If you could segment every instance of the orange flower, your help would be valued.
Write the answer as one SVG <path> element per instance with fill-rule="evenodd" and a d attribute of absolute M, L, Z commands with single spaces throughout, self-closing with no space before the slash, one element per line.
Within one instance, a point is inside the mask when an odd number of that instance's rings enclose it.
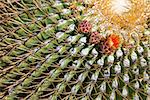
<path fill-rule="evenodd" d="M 108 38 L 107 40 L 109 44 L 109 47 L 114 47 L 116 50 L 119 46 L 120 42 L 120 36 L 115 34 L 111 34 Z"/>
<path fill-rule="evenodd" d="M 116 50 L 119 46 L 121 39 L 119 35 L 116 34 L 112 34 L 110 35 L 101 43 L 100 44 L 100 48 L 102 53 L 106 54 L 110 54 L 116 51 Z"/>

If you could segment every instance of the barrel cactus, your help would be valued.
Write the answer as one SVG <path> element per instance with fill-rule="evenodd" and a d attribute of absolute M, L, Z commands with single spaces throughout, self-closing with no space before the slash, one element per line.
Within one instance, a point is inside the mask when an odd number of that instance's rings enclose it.
<path fill-rule="evenodd" d="M 0 55 L 0 99 L 3 100 L 76 100 L 150 100 L 150 24 L 150 0 L 2 0 L 0 3 Z"/>

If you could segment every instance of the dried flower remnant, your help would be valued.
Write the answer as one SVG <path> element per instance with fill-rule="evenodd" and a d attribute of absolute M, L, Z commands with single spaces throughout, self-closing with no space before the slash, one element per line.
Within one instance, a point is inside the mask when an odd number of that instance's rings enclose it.
<path fill-rule="evenodd" d="M 91 31 L 92 27 L 92 26 L 87 20 L 83 20 L 80 24 L 79 22 L 78 28 L 80 32 L 81 31 L 83 33 L 87 33 Z"/>
<path fill-rule="evenodd" d="M 98 44 L 101 40 L 103 38 L 102 34 L 101 36 L 99 32 L 92 32 L 90 36 L 89 42 L 92 44 Z"/>
<path fill-rule="evenodd" d="M 109 45 L 108 41 L 105 40 L 105 42 L 104 40 L 102 44 L 101 42 L 100 48 L 100 52 L 104 54 L 110 54 L 115 51 L 114 50 L 114 49 L 109 47 Z"/>

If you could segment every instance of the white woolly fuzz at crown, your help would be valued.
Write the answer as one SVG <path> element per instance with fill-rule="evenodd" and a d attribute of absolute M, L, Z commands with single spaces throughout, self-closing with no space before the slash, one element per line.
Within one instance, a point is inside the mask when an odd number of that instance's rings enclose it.
<path fill-rule="evenodd" d="M 115 13 L 119 15 L 124 14 L 122 13 L 128 12 L 131 8 L 132 7 L 131 2 L 130 0 L 112 0 L 110 6 L 111 6 L 111 10 Z"/>

